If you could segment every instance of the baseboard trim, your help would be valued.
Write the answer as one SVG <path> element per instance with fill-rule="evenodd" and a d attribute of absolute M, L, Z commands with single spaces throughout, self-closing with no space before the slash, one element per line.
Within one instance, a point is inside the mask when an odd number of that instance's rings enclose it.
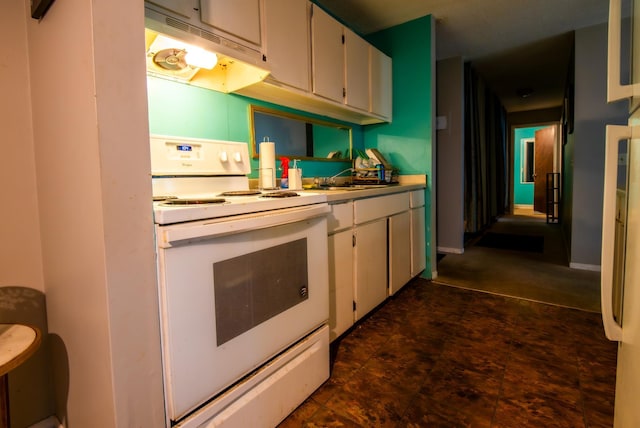
<path fill-rule="evenodd" d="M 438 253 L 449 254 L 463 254 L 464 252 L 464 248 L 443 247 L 442 247 L 439 246 L 436 248 Z"/>
<path fill-rule="evenodd" d="M 47 418 L 30 426 L 29 428 L 64 428 L 63 424 L 58 420 L 56 416 L 51 416 Z"/>
<path fill-rule="evenodd" d="M 599 265 L 587 264 L 577 263 L 571 262 L 569 266 L 570 268 L 574 269 L 591 271 L 600 272 L 601 270 L 601 266 Z"/>

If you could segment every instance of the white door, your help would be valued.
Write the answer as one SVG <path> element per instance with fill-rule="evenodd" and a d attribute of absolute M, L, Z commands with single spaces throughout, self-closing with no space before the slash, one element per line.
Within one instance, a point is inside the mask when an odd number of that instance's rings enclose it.
<path fill-rule="evenodd" d="M 271 77 L 280 82 L 308 92 L 310 88 L 310 39 L 309 30 L 310 24 L 309 5 L 306 1 L 296 0 L 268 0 L 264 4 L 265 39 L 263 43 L 263 50 L 267 58 L 267 63 L 271 69 Z"/>
<path fill-rule="evenodd" d="M 368 111 L 370 102 L 369 67 L 369 44 L 351 30 L 344 28 L 345 40 L 345 84 L 346 96 L 345 101 L 347 105 L 366 111 Z"/>
<path fill-rule="evenodd" d="M 629 179 L 628 183 L 626 255 L 624 278 L 622 316 L 622 339 L 619 343 L 618 354 L 618 367 L 616 379 L 616 389 L 614 426 L 622 428 L 640 426 L 640 408 L 637 403 L 637 395 L 640 388 L 640 218 L 640 139 L 634 139 L 628 146 L 628 171 Z M 640 113 L 636 112 L 630 122 L 640 127 Z"/>
<path fill-rule="evenodd" d="M 312 70 L 313 92 L 318 95 L 343 104 L 344 98 L 344 63 L 343 26 L 320 8 L 313 4 L 312 29 Z"/>
<path fill-rule="evenodd" d="M 353 303 L 354 299 L 353 278 L 353 261 L 352 230 L 348 229 L 328 236 L 329 262 L 330 316 L 329 322 L 330 328 L 330 340 L 332 341 L 337 338 L 354 324 L 354 316 Z"/>
<path fill-rule="evenodd" d="M 387 296 L 387 218 L 383 218 L 355 227 L 354 232 L 356 241 L 355 250 L 355 300 L 356 304 L 355 313 L 355 321 L 361 318 L 385 300 Z"/>
<path fill-rule="evenodd" d="M 412 264 L 411 247 L 411 218 L 410 211 L 406 211 L 389 217 L 389 295 L 393 295 L 411 279 L 411 262 Z"/>

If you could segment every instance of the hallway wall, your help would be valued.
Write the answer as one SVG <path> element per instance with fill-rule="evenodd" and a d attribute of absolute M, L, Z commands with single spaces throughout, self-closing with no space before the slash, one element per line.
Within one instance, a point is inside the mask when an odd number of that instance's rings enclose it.
<path fill-rule="evenodd" d="M 602 224 L 602 199 L 604 171 L 605 124 L 627 124 L 627 102 L 607 104 L 606 97 L 607 28 L 606 24 L 575 30 L 575 100 L 574 133 L 570 150 L 573 155 L 573 176 L 571 224 L 570 267 L 599 271 L 600 261 Z M 621 69 L 626 69 L 623 63 Z"/>
<path fill-rule="evenodd" d="M 437 253 L 464 253 L 464 100 L 464 64 L 461 57 L 455 57 L 437 62 L 437 106 L 436 116 L 443 117 L 446 123 L 442 129 L 438 129 L 436 133 L 436 142 L 437 200 L 436 204 L 437 214 Z"/>

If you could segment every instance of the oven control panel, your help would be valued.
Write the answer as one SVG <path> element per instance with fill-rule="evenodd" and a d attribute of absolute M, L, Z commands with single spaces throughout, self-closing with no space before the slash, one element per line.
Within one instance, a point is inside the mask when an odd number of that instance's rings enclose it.
<path fill-rule="evenodd" d="M 150 139 L 150 146 L 152 175 L 156 176 L 177 175 L 246 175 L 251 172 L 248 145 L 244 142 L 239 142 L 153 135 Z"/>

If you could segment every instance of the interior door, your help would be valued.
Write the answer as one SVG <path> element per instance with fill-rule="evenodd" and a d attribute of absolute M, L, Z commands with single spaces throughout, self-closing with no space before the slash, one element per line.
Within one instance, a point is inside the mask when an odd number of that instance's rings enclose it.
<path fill-rule="evenodd" d="M 546 187 L 546 174 L 553 172 L 553 160 L 554 148 L 556 140 L 556 126 L 551 126 L 535 131 L 534 154 L 534 210 L 538 212 L 546 213 L 547 204 Z"/>

